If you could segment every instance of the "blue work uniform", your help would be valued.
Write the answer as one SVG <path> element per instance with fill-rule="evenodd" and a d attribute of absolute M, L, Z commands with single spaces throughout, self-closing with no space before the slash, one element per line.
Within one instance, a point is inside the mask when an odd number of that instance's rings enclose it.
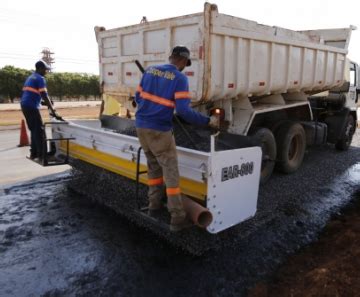
<path fill-rule="evenodd" d="M 209 122 L 209 117 L 205 116 L 200 113 L 193 110 L 190 106 L 191 99 L 187 77 L 182 73 L 172 64 L 163 64 L 165 65 L 152 66 L 146 69 L 136 93 L 135 98 L 138 107 L 136 114 L 136 127 L 152 129 L 160 131 L 168 131 L 172 129 L 172 120 L 175 108 L 177 114 L 188 123 L 196 125 L 201 125 L 206 126 Z"/>
<path fill-rule="evenodd" d="M 48 96 L 47 92 L 46 81 L 44 77 L 39 74 L 35 72 L 29 76 L 25 82 L 21 99 L 21 106 L 24 107 L 28 108 L 39 109 L 40 107 L 41 98 L 45 96 L 47 97 Z"/>
<path fill-rule="evenodd" d="M 42 157 L 46 147 L 43 142 L 44 138 L 44 132 L 42 120 L 40 112 L 40 103 L 42 97 L 48 97 L 45 78 L 41 75 L 35 72 L 27 78 L 24 85 L 20 103 L 22 111 L 25 117 L 28 127 L 31 132 L 31 141 L 30 158 Z"/>
<path fill-rule="evenodd" d="M 161 65 L 149 67 L 145 72 L 139 85 L 135 97 L 137 105 L 136 120 L 136 127 L 139 140 L 147 159 L 149 194 L 149 210 L 156 209 L 161 205 L 162 192 L 161 187 L 165 182 L 167 198 L 167 207 L 171 215 L 171 224 L 175 224 L 177 218 L 184 219 L 186 215 L 183 206 L 181 194 L 179 171 L 177 161 L 177 154 L 175 141 L 171 131 L 173 114 L 175 108 L 178 115 L 186 121 L 192 124 L 205 125 L 209 124 L 209 117 L 203 115 L 191 109 L 190 104 L 190 95 L 187 77 L 183 74 L 172 64 Z"/>

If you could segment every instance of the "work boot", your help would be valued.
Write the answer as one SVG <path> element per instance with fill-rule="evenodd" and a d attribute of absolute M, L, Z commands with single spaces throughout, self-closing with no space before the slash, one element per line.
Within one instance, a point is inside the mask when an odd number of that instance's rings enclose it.
<path fill-rule="evenodd" d="M 160 212 L 161 210 L 164 206 L 163 201 L 162 203 L 161 198 L 157 199 L 159 198 L 153 199 L 155 198 L 151 198 L 150 200 L 149 198 L 148 211 L 148 215 L 153 216 L 157 216 Z"/>
<path fill-rule="evenodd" d="M 33 153 L 30 153 L 29 159 L 31 160 L 35 160 L 33 159 L 37 158 L 37 154 Z"/>
<path fill-rule="evenodd" d="M 160 212 L 163 207 L 164 206 L 160 203 L 158 204 L 152 203 L 150 202 L 148 206 L 148 210 L 147 212 L 149 216 L 155 216 L 159 215 Z"/>
<path fill-rule="evenodd" d="M 160 200 L 158 201 L 150 201 L 148 205 L 148 209 L 151 210 L 149 209 L 154 210 L 159 210 L 164 207 L 163 206 L 163 205 L 161 201 Z"/>
<path fill-rule="evenodd" d="M 163 186 L 157 185 L 159 186 L 153 186 L 149 187 L 149 191 L 148 195 L 149 199 L 148 210 L 151 211 L 157 211 L 163 208 L 164 204 L 162 200 L 163 194 Z"/>
<path fill-rule="evenodd" d="M 50 155 L 48 153 L 46 158 L 48 162 L 53 162 L 57 161 L 57 160 L 55 156 L 56 155 Z"/>
<path fill-rule="evenodd" d="M 37 157 L 32 160 L 37 163 L 38 163 L 38 164 L 43 166 L 47 165 L 47 161 L 46 163 L 44 159 L 40 157 Z"/>
<path fill-rule="evenodd" d="M 180 211 L 178 212 L 172 212 L 171 214 L 170 231 L 175 232 L 177 232 L 189 227 L 193 224 L 184 211 Z"/>

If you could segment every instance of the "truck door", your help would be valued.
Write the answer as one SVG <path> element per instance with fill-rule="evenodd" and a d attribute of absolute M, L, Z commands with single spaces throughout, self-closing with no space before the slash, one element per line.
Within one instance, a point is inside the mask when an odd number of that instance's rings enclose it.
<path fill-rule="evenodd" d="M 352 62 L 350 64 L 350 81 L 349 94 L 350 106 L 354 106 L 359 105 L 358 94 L 359 94 L 358 77 L 358 72 L 359 68 L 357 64 Z"/>

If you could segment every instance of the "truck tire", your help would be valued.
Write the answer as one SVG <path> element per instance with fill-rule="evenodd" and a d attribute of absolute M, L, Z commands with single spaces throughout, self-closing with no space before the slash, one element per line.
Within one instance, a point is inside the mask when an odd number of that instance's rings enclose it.
<path fill-rule="evenodd" d="M 355 122 L 354 118 L 350 113 L 347 118 L 345 128 L 342 134 L 340 139 L 336 142 L 335 146 L 337 150 L 339 150 L 343 151 L 348 150 L 349 147 L 351 143 L 355 130 Z"/>
<path fill-rule="evenodd" d="M 300 166 L 303 160 L 305 152 L 306 146 L 306 135 L 304 129 L 301 124 L 292 122 L 286 122 L 279 127 L 276 134 L 277 156 L 277 162 L 276 166 L 281 172 L 286 173 L 292 173 L 296 171 Z"/>
<path fill-rule="evenodd" d="M 270 178 L 274 169 L 276 156 L 276 143 L 275 138 L 271 130 L 267 128 L 258 128 L 252 135 L 253 137 L 261 142 L 262 154 L 262 161 L 261 168 L 260 183 L 263 184 Z"/>

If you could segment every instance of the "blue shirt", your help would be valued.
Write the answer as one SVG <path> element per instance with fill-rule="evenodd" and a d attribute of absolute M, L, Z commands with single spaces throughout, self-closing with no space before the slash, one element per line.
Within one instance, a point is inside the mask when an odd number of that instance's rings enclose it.
<path fill-rule="evenodd" d="M 39 109 L 40 107 L 40 103 L 42 96 L 48 96 L 47 91 L 45 78 L 39 74 L 35 72 L 34 72 L 27 78 L 24 85 L 20 103 L 22 107 L 30 108 L 35 109 Z"/>
<path fill-rule="evenodd" d="M 183 74 L 172 64 L 166 64 L 164 65 L 152 66 L 146 69 L 136 93 L 135 98 L 137 104 L 136 119 L 136 127 L 153 129 L 160 131 L 168 131 L 172 129 L 172 121 L 174 110 L 176 108 L 176 113 L 188 123 L 198 125 L 207 125 L 210 118 L 199 113 L 190 108 L 190 95 L 187 77 Z"/>

